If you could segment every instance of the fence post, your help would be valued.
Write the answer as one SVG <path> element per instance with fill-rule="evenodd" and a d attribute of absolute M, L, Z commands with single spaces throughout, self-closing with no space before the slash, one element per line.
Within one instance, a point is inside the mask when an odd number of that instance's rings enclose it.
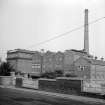
<path fill-rule="evenodd" d="M 12 83 L 14 87 L 16 83 L 16 79 L 15 72 L 11 72 L 10 74 L 12 77 Z"/>

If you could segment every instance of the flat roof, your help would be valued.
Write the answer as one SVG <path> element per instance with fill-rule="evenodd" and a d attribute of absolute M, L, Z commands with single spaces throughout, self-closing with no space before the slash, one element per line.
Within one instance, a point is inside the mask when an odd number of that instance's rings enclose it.
<path fill-rule="evenodd" d="M 36 52 L 37 51 L 32 51 L 24 49 L 13 49 L 15 50 L 10 50 L 6 53 L 14 53 L 18 52 L 27 53 L 31 53 L 31 54 Z"/>

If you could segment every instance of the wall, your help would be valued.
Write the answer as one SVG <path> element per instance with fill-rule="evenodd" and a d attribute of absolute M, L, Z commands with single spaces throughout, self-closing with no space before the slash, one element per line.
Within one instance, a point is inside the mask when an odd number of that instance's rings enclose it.
<path fill-rule="evenodd" d="M 103 65 L 104 66 L 100 65 L 91 65 L 91 79 L 96 80 L 98 81 L 96 82 L 100 81 L 99 82 L 105 83 L 105 66 Z"/>
<path fill-rule="evenodd" d="M 54 56 L 54 70 L 62 70 L 63 72 L 64 68 L 64 54 L 61 52 L 57 52 Z"/>
<path fill-rule="evenodd" d="M 60 52 L 55 53 L 53 52 L 48 51 L 41 56 L 40 52 L 37 52 L 33 55 L 32 60 L 33 68 L 33 72 L 38 72 L 39 71 L 40 73 L 41 69 L 41 63 L 43 67 L 42 70 L 43 68 L 42 72 L 52 71 L 59 70 L 64 70 L 64 54 Z M 42 60 L 44 61 L 41 61 Z"/>
<path fill-rule="evenodd" d="M 71 66 L 72 65 L 74 60 L 74 56 L 72 52 L 71 51 L 68 51 L 64 52 L 64 70 L 65 74 L 66 74 L 72 71 Z"/>
<path fill-rule="evenodd" d="M 13 82 L 13 77 L 11 76 L 0 76 L 0 85 L 9 86 L 13 86 L 14 85 Z"/>
<path fill-rule="evenodd" d="M 55 53 L 48 51 L 43 55 L 43 70 L 44 72 L 49 71 L 54 71 L 54 55 Z"/>
<path fill-rule="evenodd" d="M 32 55 L 35 53 L 31 53 L 29 50 L 28 52 L 24 50 L 24 53 L 23 50 L 15 50 L 17 51 L 7 53 L 7 60 L 13 67 L 16 71 L 19 71 L 28 73 L 32 72 Z"/>
<path fill-rule="evenodd" d="M 32 55 L 34 54 L 28 53 L 24 53 L 26 52 L 22 53 L 24 52 L 18 52 L 18 57 L 21 58 L 32 59 Z"/>
<path fill-rule="evenodd" d="M 58 79 L 40 79 L 39 82 L 39 88 L 40 90 L 44 90 L 48 91 L 57 92 L 69 94 L 80 94 L 81 90 L 82 82 L 82 80 L 78 79 L 73 78 L 75 79 L 67 78 L 60 78 Z"/>
<path fill-rule="evenodd" d="M 66 73 L 73 71 L 73 67 L 74 57 L 76 61 L 77 58 L 79 57 L 73 54 L 75 53 L 71 51 L 67 51 L 63 53 L 61 52 L 53 53 L 55 52 L 46 51 L 48 52 L 44 53 L 42 57 L 43 57 L 43 60 L 41 63 L 41 56 L 40 52 L 37 52 L 33 55 L 32 60 L 33 65 L 36 65 L 36 67 L 33 67 L 33 71 L 36 72 L 37 71 L 38 72 L 39 71 L 40 73 L 41 69 L 40 66 L 38 69 L 37 65 L 41 65 L 41 64 L 42 62 L 43 67 L 43 72 L 50 71 L 59 70 L 63 70 L 65 74 Z"/>
<path fill-rule="evenodd" d="M 91 72 L 90 65 L 88 62 L 89 61 L 81 57 L 82 58 L 78 58 L 80 59 L 76 60 L 74 64 L 76 68 L 75 70 L 75 74 L 79 77 L 85 78 L 86 79 L 90 79 Z"/>
<path fill-rule="evenodd" d="M 74 73 L 76 69 L 74 65 L 74 63 L 79 57 L 83 55 L 82 53 L 69 50 L 65 51 L 64 53 L 60 52 L 52 52 L 48 51 L 42 54 L 40 54 L 42 53 L 37 51 L 33 53 L 34 52 L 28 51 L 28 52 L 24 50 L 25 51 L 18 50 L 20 51 L 9 53 L 7 53 L 7 59 L 11 64 L 12 65 L 13 65 L 16 70 L 28 73 L 40 74 L 40 72 L 52 71 L 57 70 L 64 70 L 64 74 L 70 73 Z M 80 72 L 76 72 L 79 73 L 80 75 Z M 41 68 L 42 66 L 42 70 Z"/>
<path fill-rule="evenodd" d="M 41 69 L 41 54 L 40 53 L 36 51 L 33 55 L 32 58 L 32 71 L 34 75 L 40 75 Z"/>
<path fill-rule="evenodd" d="M 22 59 L 18 59 L 17 64 L 17 70 L 25 73 L 29 73 L 32 72 L 32 60 Z"/>
<path fill-rule="evenodd" d="M 56 92 L 58 88 L 58 85 L 57 87 L 58 84 L 57 85 L 56 80 L 54 79 L 39 79 L 39 90 L 51 91 Z"/>

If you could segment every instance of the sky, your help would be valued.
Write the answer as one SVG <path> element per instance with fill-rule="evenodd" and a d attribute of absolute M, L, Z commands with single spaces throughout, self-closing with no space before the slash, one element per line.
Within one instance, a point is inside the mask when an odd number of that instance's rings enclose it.
<path fill-rule="evenodd" d="M 42 42 L 62 34 L 63 33 L 67 32 L 79 27 L 84 24 L 84 10 L 87 9 L 89 10 L 89 22 L 91 22 L 100 18 L 105 17 L 105 0 L 0 0 L 0 57 L 4 60 L 6 57 L 6 53 L 8 50 L 12 50 L 20 48 L 21 49 L 36 50 L 40 51 L 40 49 L 45 49 L 46 52 L 47 50 L 54 51 L 63 51 L 71 49 L 75 49 L 79 50 L 83 49 L 84 43 L 84 29 L 83 27 L 80 29 L 67 34 L 54 40 L 38 45 L 38 43 Z M 105 59 L 105 18 L 101 20 L 89 25 L 89 46 L 90 54 L 99 58 L 104 57 Z"/>

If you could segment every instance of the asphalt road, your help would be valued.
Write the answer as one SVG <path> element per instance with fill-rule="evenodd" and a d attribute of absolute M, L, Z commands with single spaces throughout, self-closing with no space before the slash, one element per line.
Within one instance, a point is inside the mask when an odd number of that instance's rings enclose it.
<path fill-rule="evenodd" d="M 76 101 L 74 100 L 61 98 L 52 96 L 43 95 L 39 93 L 27 91 L 18 90 L 6 88 L 0 88 L 0 105 L 93 105 L 93 103 L 84 102 Z M 105 104 L 101 103 L 94 103 L 94 105 L 105 105 Z"/>

